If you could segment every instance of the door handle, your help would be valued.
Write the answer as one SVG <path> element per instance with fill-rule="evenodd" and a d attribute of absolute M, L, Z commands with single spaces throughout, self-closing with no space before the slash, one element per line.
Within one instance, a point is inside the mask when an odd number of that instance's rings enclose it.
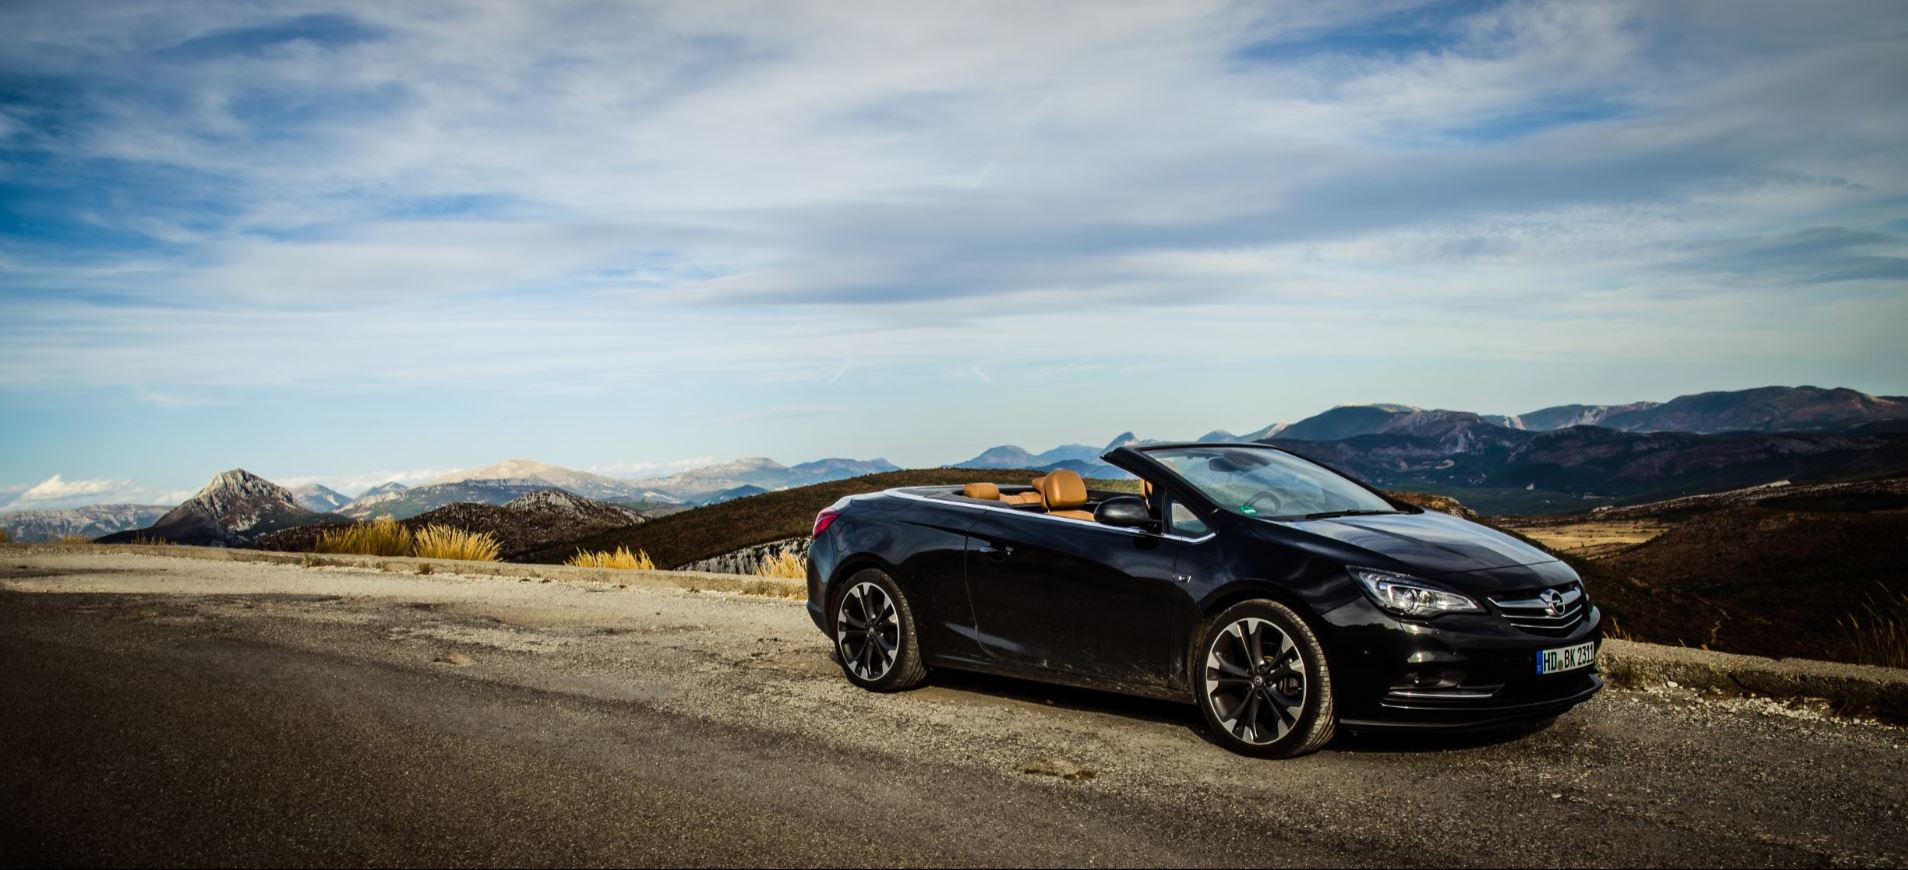
<path fill-rule="evenodd" d="M 1010 557 L 1014 551 L 1011 545 L 1002 545 L 997 547 L 989 545 L 983 545 L 977 549 L 991 561 L 1000 561 Z"/>

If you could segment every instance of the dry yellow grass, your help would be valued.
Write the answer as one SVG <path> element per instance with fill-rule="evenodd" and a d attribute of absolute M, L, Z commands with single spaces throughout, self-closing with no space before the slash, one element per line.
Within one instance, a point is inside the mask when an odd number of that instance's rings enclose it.
<path fill-rule="evenodd" d="M 443 524 L 430 524 L 416 532 L 414 554 L 420 557 L 492 562 L 499 560 L 501 546 L 494 536 L 486 532 L 472 532 Z"/>
<path fill-rule="evenodd" d="M 81 544 L 88 544 L 92 543 L 92 539 L 83 535 L 75 534 L 69 534 L 61 537 L 57 543 L 68 545 Z"/>
<path fill-rule="evenodd" d="M 1633 521 L 1590 522 L 1553 525 L 1511 526 L 1511 530 L 1527 537 L 1554 551 L 1594 559 L 1610 556 L 1654 539 L 1668 529 L 1667 525 L 1649 520 Z"/>
<path fill-rule="evenodd" d="M 755 572 L 755 576 L 806 580 L 807 574 L 806 563 L 804 558 L 791 552 L 784 552 L 774 557 L 765 559 L 759 564 Z"/>
<path fill-rule="evenodd" d="M 313 548 L 313 552 L 324 553 L 384 556 L 407 556 L 412 554 L 415 542 L 412 532 L 389 516 L 381 516 L 369 523 L 358 523 L 326 530 L 319 537 Z"/>
<path fill-rule="evenodd" d="M 633 553 L 626 547 L 619 547 L 615 552 L 601 551 L 589 552 L 580 550 L 564 563 L 571 566 L 633 570 L 655 570 L 655 564 L 646 551 L 638 550 Z"/>
<path fill-rule="evenodd" d="M 1908 593 L 1895 593 L 1891 596 L 1886 595 L 1879 601 L 1871 600 L 1865 614 L 1853 614 L 1841 621 L 1847 632 L 1851 659 L 1859 663 L 1898 668 L 1908 668 Z"/>

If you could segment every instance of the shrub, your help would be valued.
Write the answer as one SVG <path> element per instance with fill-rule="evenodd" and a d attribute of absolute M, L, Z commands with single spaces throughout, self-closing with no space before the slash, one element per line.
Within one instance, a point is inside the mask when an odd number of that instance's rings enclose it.
<path fill-rule="evenodd" d="M 498 561 L 501 549 L 500 544 L 492 534 L 485 532 L 472 532 L 443 524 L 430 524 L 415 533 L 415 555 L 420 557 L 492 562 Z"/>
<path fill-rule="evenodd" d="M 321 533 L 313 548 L 314 552 L 324 553 L 387 556 L 406 556 L 411 554 L 414 546 L 414 537 L 411 531 L 389 516 L 381 516 L 369 523 L 359 523 L 328 529 Z"/>
<path fill-rule="evenodd" d="M 639 550 L 633 553 L 626 547 L 620 547 L 614 552 L 603 551 L 587 552 L 580 549 L 564 563 L 573 566 L 599 568 L 634 570 L 655 570 L 655 564 L 646 551 Z"/>
<path fill-rule="evenodd" d="M 775 556 L 763 559 L 754 572 L 755 576 L 803 580 L 807 578 L 806 562 L 803 557 L 792 552 L 785 551 Z"/>
<path fill-rule="evenodd" d="M 67 534 L 58 539 L 58 543 L 67 545 L 80 544 L 91 544 L 93 540 L 83 535 L 75 534 Z"/>
<path fill-rule="evenodd" d="M 169 544 L 169 540 L 161 536 L 141 534 L 134 536 L 131 543 L 135 545 L 151 546 L 164 545 Z"/>
<path fill-rule="evenodd" d="M 0 528 L 0 543 L 6 543 L 10 541 L 10 535 L 4 528 Z"/>
<path fill-rule="evenodd" d="M 1851 615 L 1841 621 L 1847 633 L 1851 660 L 1858 663 L 1908 669 L 1908 593 L 1885 593 L 1880 600 L 1872 598 L 1864 613 Z"/>

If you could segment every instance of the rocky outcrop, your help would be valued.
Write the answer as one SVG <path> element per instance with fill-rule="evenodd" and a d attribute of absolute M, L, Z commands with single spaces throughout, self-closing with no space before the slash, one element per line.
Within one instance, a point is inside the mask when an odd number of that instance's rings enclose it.
<path fill-rule="evenodd" d="M 747 547 L 684 565 L 678 570 L 751 575 L 755 574 L 766 560 L 777 558 L 788 552 L 804 558 L 811 539 L 803 536 L 783 539 Z"/>

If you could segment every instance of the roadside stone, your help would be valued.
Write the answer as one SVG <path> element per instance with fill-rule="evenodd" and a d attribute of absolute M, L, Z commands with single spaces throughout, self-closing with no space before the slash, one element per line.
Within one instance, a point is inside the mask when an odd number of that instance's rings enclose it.
<path fill-rule="evenodd" d="M 1088 780 L 1095 778 L 1096 773 L 1061 759 L 1038 759 L 1021 764 L 1019 772 L 1030 775 L 1051 776 L 1067 781 Z"/>

